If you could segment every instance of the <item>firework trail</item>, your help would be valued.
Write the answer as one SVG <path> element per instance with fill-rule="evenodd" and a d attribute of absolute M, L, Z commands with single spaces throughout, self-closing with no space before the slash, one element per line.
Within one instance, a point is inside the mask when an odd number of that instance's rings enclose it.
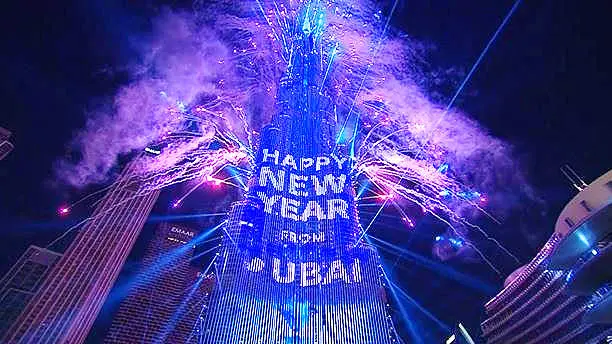
<path fill-rule="evenodd" d="M 399 210 L 411 228 L 415 224 L 402 209 L 406 204 L 415 204 L 447 225 L 459 236 L 480 228 L 470 223 L 474 210 L 497 221 L 482 205 L 493 211 L 502 209 L 504 200 L 496 194 L 530 192 L 513 160 L 510 147 L 494 137 L 463 113 L 434 102 L 421 85 L 427 84 L 427 73 L 422 67 L 424 45 L 389 27 L 389 18 L 371 1 L 306 1 L 232 1 L 222 0 L 207 4 L 196 0 L 191 11 L 167 11 L 155 20 L 152 37 L 143 45 L 139 68 L 134 69 L 131 82 L 118 91 L 110 108 L 96 111 L 74 142 L 81 148 L 81 158 L 76 164 L 61 162 L 57 171 L 62 179 L 75 186 L 105 181 L 119 157 L 144 151 L 137 162 L 137 169 L 147 191 L 194 180 L 196 185 L 219 180 L 241 188 L 245 186 L 218 175 L 229 166 L 239 171 L 238 177 L 248 177 L 254 164 L 254 153 L 259 131 L 283 105 L 276 103 L 280 82 L 298 48 L 293 39 L 295 31 L 311 31 L 321 58 L 320 93 L 334 100 L 337 125 L 337 144 L 349 146 L 353 160 L 353 181 L 368 180 L 369 193 L 381 197 Z"/>

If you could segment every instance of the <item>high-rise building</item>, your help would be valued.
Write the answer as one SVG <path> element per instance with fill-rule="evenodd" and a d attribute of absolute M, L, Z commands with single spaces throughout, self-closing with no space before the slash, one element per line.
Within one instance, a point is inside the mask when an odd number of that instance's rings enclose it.
<path fill-rule="evenodd" d="M 331 100 L 321 92 L 324 80 L 316 38 L 316 22 L 304 8 L 304 14 L 294 36 L 289 70 L 282 79 L 278 97 L 279 111 L 261 134 L 254 176 L 249 182 L 249 189 L 246 199 L 232 206 L 224 230 L 226 234 L 215 262 L 218 279 L 213 292 L 201 342 L 218 344 L 255 343 L 383 344 L 396 342 L 397 338 L 387 307 L 385 283 L 379 257 L 374 248 L 362 241 L 362 229 L 359 225 L 355 196 L 350 173 L 352 161 L 348 156 L 348 148 L 336 144 L 336 121 Z"/>
<path fill-rule="evenodd" d="M 612 337 L 612 327 L 609 322 L 612 290 L 610 282 L 612 258 L 612 170 L 588 185 L 581 185 L 582 190 L 567 205 L 561 213 L 555 227 L 555 232 L 533 260 L 510 275 L 506 280 L 503 290 L 485 305 L 488 318 L 482 324 L 483 335 L 488 344 L 531 344 L 535 343 L 548 344 L 575 343 L 598 344 Z"/>
<path fill-rule="evenodd" d="M 14 324 L 9 329 L 2 342 L 7 343 L 82 343 L 87 335 L 102 305 L 121 269 L 158 196 L 159 191 L 143 191 L 139 180 L 134 174 L 134 165 L 130 164 L 124 170 L 118 179 L 99 203 L 90 219 L 79 231 L 74 240 L 63 255 L 51 270 L 47 279 Z"/>
<path fill-rule="evenodd" d="M 587 324 L 612 324 L 612 267 L 612 222 L 612 170 L 589 185 L 583 185 L 584 189 L 564 208 L 557 222 L 556 231 L 563 237 L 550 257 L 549 269 L 568 271 L 568 294 L 592 297 L 582 321 Z"/>
<path fill-rule="evenodd" d="M 13 149 L 14 148 L 13 144 L 9 141 L 7 140 L 11 137 L 11 132 L 1 127 L 0 128 L 0 160 L 4 159 Z"/>
<path fill-rule="evenodd" d="M 127 295 L 120 305 L 113 319 L 104 343 L 179 343 L 196 342 L 197 334 L 192 335 L 203 305 L 205 305 L 213 285 L 214 275 L 202 278 L 200 269 L 190 264 L 193 254 L 193 246 L 192 241 L 197 234 L 194 230 L 186 227 L 166 223 L 162 223 L 157 229 L 153 238 L 146 248 L 142 263 L 142 267 L 132 279 L 128 286 Z"/>
<path fill-rule="evenodd" d="M 46 249 L 31 245 L 0 281 L 0 338 L 2 338 L 8 329 L 15 321 L 22 312 L 28 303 L 38 291 L 50 270 L 60 258 L 62 254 Z"/>

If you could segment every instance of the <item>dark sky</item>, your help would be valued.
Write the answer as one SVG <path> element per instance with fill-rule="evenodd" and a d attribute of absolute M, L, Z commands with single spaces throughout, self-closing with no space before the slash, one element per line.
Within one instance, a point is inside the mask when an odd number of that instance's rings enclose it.
<path fill-rule="evenodd" d="M 558 168 L 569 162 L 588 183 L 612 167 L 612 154 L 609 143 L 612 78 L 608 1 L 556 0 L 523 2 L 484 60 L 456 105 L 478 120 L 493 133 L 514 145 L 517 158 L 544 205 L 536 211 L 521 212 L 491 231 L 526 263 L 552 232 L 556 216 L 574 193 Z M 14 132 L 15 151 L 5 160 L 0 162 L 0 273 L 4 273 L 29 244 L 44 245 L 57 236 L 72 219 L 59 219 L 56 215 L 57 207 L 64 202 L 74 200 L 86 192 L 58 186 L 53 177 L 53 162 L 69 152 L 68 141 L 85 122 L 84 114 L 87 108 L 106 99 L 125 78 L 120 68 L 134 57 L 133 41 L 150 30 L 150 17 L 159 10 L 158 2 L 96 0 L 71 2 L 17 1 L 3 7 L 1 30 L 3 51 L 0 55 L 0 96 L 4 105 L 0 117 L 0 125 Z M 472 0 L 436 1 L 414 0 L 401 3 L 392 22 L 417 39 L 432 43 L 437 47 L 431 54 L 431 63 L 444 67 L 458 66 L 467 71 L 512 4 L 509 0 Z M 424 267 L 405 257 L 395 265 L 399 281 L 412 296 L 444 322 L 451 324 L 462 321 L 475 331 L 480 318 L 482 303 L 490 297 L 490 292 L 460 286 L 440 268 Z M 497 289 L 503 279 L 471 263 L 449 262 L 445 266 L 475 276 Z M 424 256 L 429 255 L 432 231 L 423 231 L 410 240 L 396 242 Z M 417 326 L 433 328 L 434 338 L 441 335 L 431 322 L 417 319 Z M 506 273 L 516 266 L 505 264 Z"/>

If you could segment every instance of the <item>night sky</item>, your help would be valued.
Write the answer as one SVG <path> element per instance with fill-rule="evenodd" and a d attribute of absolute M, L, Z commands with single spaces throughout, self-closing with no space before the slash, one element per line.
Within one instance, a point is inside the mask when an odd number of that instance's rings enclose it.
<path fill-rule="evenodd" d="M 505 217 L 502 226 L 493 225 L 486 229 L 520 257 L 521 264 L 526 264 L 551 234 L 558 214 L 575 193 L 558 168 L 569 163 L 588 183 L 612 167 L 612 151 L 609 141 L 611 118 L 609 105 L 612 95 L 612 76 L 608 1 L 532 1 L 522 3 L 455 104 L 494 133 L 514 146 L 515 154 L 542 204 L 517 204 L 518 210 Z M 172 2 L 95 0 L 70 3 L 19 1 L 3 6 L 0 92 L 3 108 L 0 114 L 0 126 L 12 130 L 15 149 L 8 158 L 0 162 L 0 272 L 4 274 L 30 244 L 44 246 L 59 235 L 70 223 L 87 214 L 89 208 L 78 209 L 68 218 L 59 218 L 55 213 L 60 205 L 77 199 L 92 190 L 75 190 L 57 182 L 53 172 L 55 161 L 73 153 L 70 141 L 86 121 L 85 112 L 96 105 L 108 101 L 118 86 L 127 81 L 126 66 L 133 62 L 139 40 L 151 30 L 151 19 L 164 6 L 189 8 L 189 2 Z M 431 245 L 437 226 L 425 221 L 411 237 L 395 233 L 396 219 L 385 217 L 375 233 L 429 260 L 420 263 L 414 258 L 383 255 L 398 281 L 411 296 L 449 326 L 461 321 L 474 333 L 483 317 L 482 304 L 498 291 L 504 277 L 519 265 L 499 257 L 504 276 L 498 276 L 480 263 L 457 260 L 441 263 L 431 256 Z M 458 67 L 465 74 L 512 5 L 510 0 L 473 0 L 435 1 L 401 1 L 391 23 L 416 39 L 435 46 L 428 56 L 428 63 L 442 68 Z M 437 341 L 444 333 L 415 309 L 415 323 Z M 449 276 L 449 269 L 474 278 L 468 286 Z M 138 251 L 147 243 L 144 239 L 139 241 Z M 104 322 L 95 327 L 102 334 Z M 212 199 L 199 199 L 205 205 Z"/>

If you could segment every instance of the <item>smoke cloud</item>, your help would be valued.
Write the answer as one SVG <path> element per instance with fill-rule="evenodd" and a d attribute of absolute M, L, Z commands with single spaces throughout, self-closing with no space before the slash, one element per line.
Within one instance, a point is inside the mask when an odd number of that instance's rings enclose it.
<path fill-rule="evenodd" d="M 181 154 L 193 154 L 223 136 L 229 136 L 241 146 L 249 146 L 251 139 L 276 111 L 276 96 L 282 74 L 286 71 L 291 54 L 291 30 L 296 30 L 295 22 L 304 15 L 299 9 L 300 2 L 285 2 L 218 1 L 194 11 L 165 11 L 153 20 L 153 31 L 143 42 L 131 68 L 130 81 L 118 89 L 111 102 L 87 114 L 87 124 L 76 136 L 72 144 L 79 149 L 81 155 L 77 162 L 59 161 L 57 171 L 59 179 L 77 187 L 105 181 L 120 157 L 140 151 L 169 134 L 182 131 L 186 113 L 199 117 L 202 135 L 194 141 L 186 141 L 162 153 L 155 168 L 161 172 L 180 160 Z M 372 1 L 330 1 L 316 14 L 323 24 L 320 34 L 322 60 L 331 65 L 326 92 L 339 106 L 339 123 L 360 121 L 362 130 L 358 143 L 365 147 L 377 145 L 359 158 L 379 160 L 423 180 L 424 188 L 431 187 L 429 198 L 435 197 L 436 188 L 472 189 L 490 195 L 491 207 L 503 212 L 505 198 L 494 195 L 518 193 L 534 198 L 509 145 L 491 134 L 468 115 L 454 109 L 445 111 L 446 104 L 435 102 L 440 97 L 429 92 L 422 85 L 443 83 L 444 75 L 428 69 L 424 62 L 429 46 L 386 26 L 386 18 Z M 434 172 L 443 163 L 450 165 L 451 174 L 439 175 Z"/>

